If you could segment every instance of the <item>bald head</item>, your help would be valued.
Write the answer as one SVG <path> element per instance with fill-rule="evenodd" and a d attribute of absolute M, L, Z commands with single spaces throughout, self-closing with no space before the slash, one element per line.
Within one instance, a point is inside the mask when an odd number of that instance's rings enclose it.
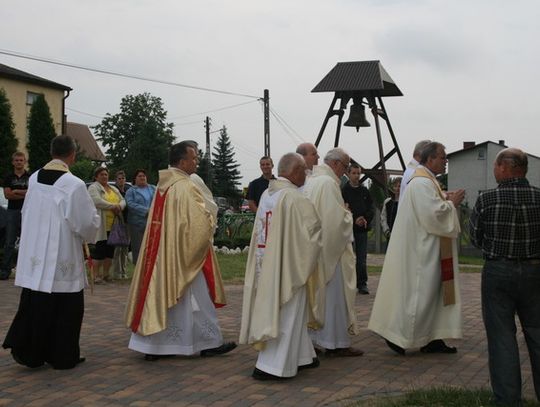
<path fill-rule="evenodd" d="M 305 162 L 303 158 L 300 154 L 296 153 L 286 153 L 280 160 L 278 164 L 278 176 L 285 178 L 292 182 L 294 184 L 299 187 L 303 185 L 305 181 L 306 175 L 306 166 Z"/>
<path fill-rule="evenodd" d="M 314 165 L 318 164 L 319 155 L 318 154 L 317 149 L 314 144 L 310 143 L 301 143 L 297 148 L 295 152 L 303 156 L 306 165 L 308 169 L 312 170 Z"/>
<path fill-rule="evenodd" d="M 519 149 L 515 148 L 507 148 L 500 151 L 497 155 L 494 164 L 494 174 L 497 181 L 498 182 L 511 178 L 516 178 L 525 177 L 528 170 L 528 158 L 526 153 Z"/>

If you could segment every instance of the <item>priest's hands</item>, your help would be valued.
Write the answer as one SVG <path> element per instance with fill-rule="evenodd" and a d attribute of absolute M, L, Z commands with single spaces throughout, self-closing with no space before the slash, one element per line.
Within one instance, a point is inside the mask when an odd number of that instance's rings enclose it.
<path fill-rule="evenodd" d="M 360 216 L 355 220 L 355 224 L 361 227 L 367 228 L 368 223 L 366 219 L 362 216 Z"/>
<path fill-rule="evenodd" d="M 465 194 L 465 190 L 463 189 L 457 189 L 459 190 L 452 191 L 448 191 L 447 194 L 447 199 L 453 203 L 456 208 L 460 205 L 464 198 Z"/>

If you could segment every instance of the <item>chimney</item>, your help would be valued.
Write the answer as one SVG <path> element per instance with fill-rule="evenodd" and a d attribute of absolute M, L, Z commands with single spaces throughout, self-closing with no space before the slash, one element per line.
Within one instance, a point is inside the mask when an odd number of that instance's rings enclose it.
<path fill-rule="evenodd" d="M 498 144 L 502 146 L 505 146 L 505 140 L 499 140 Z"/>
<path fill-rule="evenodd" d="M 463 143 L 463 148 L 464 150 L 467 149 L 473 148 L 475 146 L 475 142 L 473 141 L 466 141 L 464 142 Z"/>

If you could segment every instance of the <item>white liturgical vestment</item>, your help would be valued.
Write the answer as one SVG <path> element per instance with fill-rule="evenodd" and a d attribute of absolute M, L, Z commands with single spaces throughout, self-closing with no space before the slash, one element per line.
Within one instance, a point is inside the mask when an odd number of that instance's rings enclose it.
<path fill-rule="evenodd" d="M 369 323 L 368 328 L 390 341 L 405 349 L 424 346 L 434 339 L 462 338 L 462 326 L 456 241 L 460 228 L 457 212 L 452 202 L 442 198 L 433 180 L 429 178 L 414 176 L 409 183 L 399 207 L 384 263 Z M 455 293 L 455 304 L 444 306 L 441 272 L 440 237 L 452 238 L 452 250 Z"/>
<path fill-rule="evenodd" d="M 86 276 L 84 269 L 83 242 L 94 243 L 100 220 L 93 202 L 88 193 L 84 182 L 70 173 L 66 171 L 52 186 L 37 182 L 38 171 L 29 178 L 29 189 L 22 210 L 21 242 L 18 257 L 15 285 L 37 291 L 48 293 L 57 292 L 78 292 L 85 288 Z"/>

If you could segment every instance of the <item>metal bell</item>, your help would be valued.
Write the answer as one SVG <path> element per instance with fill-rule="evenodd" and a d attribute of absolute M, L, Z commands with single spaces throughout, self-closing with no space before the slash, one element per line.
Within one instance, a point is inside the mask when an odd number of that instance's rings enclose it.
<path fill-rule="evenodd" d="M 350 108 L 350 115 L 348 119 L 344 124 L 344 126 L 355 127 L 358 132 L 360 127 L 370 127 L 370 123 L 367 120 L 365 114 L 365 108 L 363 104 L 359 103 L 353 103 Z"/>

